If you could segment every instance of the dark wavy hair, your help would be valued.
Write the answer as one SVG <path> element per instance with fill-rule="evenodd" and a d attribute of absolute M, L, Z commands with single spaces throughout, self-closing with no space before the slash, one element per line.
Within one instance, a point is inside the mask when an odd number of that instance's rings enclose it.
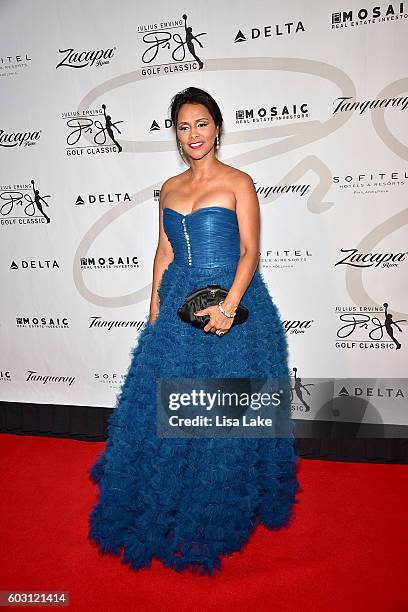
<path fill-rule="evenodd" d="M 197 104 L 201 104 L 205 106 L 219 129 L 219 141 L 221 145 L 223 119 L 221 111 L 217 103 L 209 93 L 202 89 L 195 87 L 189 87 L 179 92 L 172 98 L 170 106 L 170 116 L 173 124 L 176 128 L 179 111 L 182 105 L 186 103 Z"/>

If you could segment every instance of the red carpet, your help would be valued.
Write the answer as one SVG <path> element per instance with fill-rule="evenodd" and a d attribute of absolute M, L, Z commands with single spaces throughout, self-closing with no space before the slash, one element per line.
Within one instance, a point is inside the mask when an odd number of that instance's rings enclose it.
<path fill-rule="evenodd" d="M 113 557 L 99 557 L 96 548 L 86 537 L 88 514 L 96 498 L 97 488 L 87 478 L 86 471 L 104 444 L 49 438 L 16 436 L 0 434 L 1 484 L 1 547 L 0 590 L 63 590 L 71 592 L 71 609 L 92 611 L 147 610 L 183 611 L 238 610 L 309 612 L 361 611 L 380 612 L 406 612 L 408 608 L 408 591 L 405 583 L 408 545 L 408 466 L 301 460 L 298 475 L 303 490 L 295 507 L 296 517 L 289 529 L 271 532 L 259 526 L 242 552 L 224 558 L 224 572 L 217 577 L 180 575 L 153 560 L 152 568 L 134 572 Z"/>

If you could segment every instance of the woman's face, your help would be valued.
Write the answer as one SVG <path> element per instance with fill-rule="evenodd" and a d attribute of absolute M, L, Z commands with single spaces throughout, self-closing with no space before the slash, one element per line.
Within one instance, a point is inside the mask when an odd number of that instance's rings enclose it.
<path fill-rule="evenodd" d="M 194 159 L 200 159 L 210 152 L 214 150 L 214 142 L 218 132 L 218 128 L 207 108 L 201 104 L 184 103 L 179 109 L 178 118 L 176 127 L 177 137 L 181 143 L 184 154 Z M 194 148 L 194 143 L 198 143 Z"/>

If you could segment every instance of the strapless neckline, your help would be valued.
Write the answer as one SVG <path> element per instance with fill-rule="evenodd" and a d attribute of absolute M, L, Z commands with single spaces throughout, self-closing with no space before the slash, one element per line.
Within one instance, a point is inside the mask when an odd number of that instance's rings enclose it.
<path fill-rule="evenodd" d="M 201 211 L 203 211 L 211 209 L 219 209 L 227 211 L 235 215 L 236 215 L 236 211 L 223 206 L 219 206 L 216 205 L 212 206 L 201 207 L 196 210 L 186 214 L 181 213 L 178 211 L 169 207 L 165 207 L 164 206 L 163 211 L 168 210 L 182 217 L 188 217 L 197 213 Z"/>

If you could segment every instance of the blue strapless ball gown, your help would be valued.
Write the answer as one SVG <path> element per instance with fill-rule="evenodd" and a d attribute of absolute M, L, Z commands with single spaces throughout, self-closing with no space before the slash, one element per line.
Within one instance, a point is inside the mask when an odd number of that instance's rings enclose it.
<path fill-rule="evenodd" d="M 204 207 L 185 215 L 169 208 L 164 208 L 164 228 L 173 248 L 175 258 L 164 271 L 159 291 L 161 311 L 153 324 L 146 322 L 131 353 L 131 361 L 109 422 L 107 443 L 89 471 L 90 479 L 99 485 L 99 497 L 89 516 L 89 539 L 97 543 L 100 554 L 113 554 L 134 570 L 150 566 L 153 556 L 177 571 L 187 569 L 193 573 L 210 574 L 222 568 L 221 556 L 241 550 L 258 523 L 270 529 L 279 529 L 291 521 L 299 487 L 296 475 L 298 457 L 294 436 L 282 438 L 162 438 L 156 435 L 156 377 L 218 377 L 289 377 L 287 340 L 279 314 L 260 272 L 256 271 L 241 301 L 251 313 L 244 324 L 233 326 L 223 338 L 181 322 L 176 311 L 189 291 L 209 283 L 229 288 L 233 281 L 239 256 L 239 230 L 236 212 L 217 205 Z"/>

